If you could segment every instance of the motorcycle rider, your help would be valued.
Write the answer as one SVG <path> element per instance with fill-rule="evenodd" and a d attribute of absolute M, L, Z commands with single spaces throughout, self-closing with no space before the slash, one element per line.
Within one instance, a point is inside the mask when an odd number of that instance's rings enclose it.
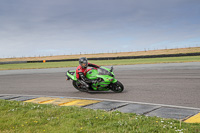
<path fill-rule="evenodd" d="M 81 57 L 79 60 L 79 65 L 76 70 L 76 77 L 83 87 L 85 89 L 88 91 L 89 89 L 89 84 L 92 83 L 92 84 L 98 82 L 95 80 L 91 80 L 87 78 L 86 77 L 86 73 L 92 69 L 87 69 L 88 65 L 90 67 L 94 67 L 94 69 L 96 69 L 100 67 L 101 66 L 99 66 L 95 64 L 88 63 L 88 61 L 86 57 Z"/>

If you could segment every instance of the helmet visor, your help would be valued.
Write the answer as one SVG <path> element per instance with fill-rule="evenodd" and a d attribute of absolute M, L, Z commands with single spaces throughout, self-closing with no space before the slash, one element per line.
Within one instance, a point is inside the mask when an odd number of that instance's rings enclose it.
<path fill-rule="evenodd" d="M 87 68 L 88 66 L 88 65 L 87 61 L 85 61 L 81 63 L 81 65 L 83 68 Z"/>
<path fill-rule="evenodd" d="M 82 67 L 86 67 L 86 63 L 82 63 Z"/>

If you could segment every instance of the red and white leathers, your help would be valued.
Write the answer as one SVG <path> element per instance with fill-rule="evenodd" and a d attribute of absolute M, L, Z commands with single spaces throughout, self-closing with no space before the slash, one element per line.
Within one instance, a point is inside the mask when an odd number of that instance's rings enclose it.
<path fill-rule="evenodd" d="M 78 79 L 85 80 L 86 76 L 85 78 L 87 72 L 91 70 L 92 69 L 82 68 L 81 65 L 79 65 L 76 70 L 76 78 Z M 100 67 L 101 66 L 99 66 L 95 64 L 88 63 L 89 68 L 90 67 L 94 67 L 94 69 L 96 69 Z"/>

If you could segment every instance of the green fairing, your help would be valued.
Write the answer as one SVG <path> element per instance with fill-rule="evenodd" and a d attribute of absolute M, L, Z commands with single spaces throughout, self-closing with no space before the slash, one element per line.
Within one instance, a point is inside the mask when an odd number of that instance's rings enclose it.
<path fill-rule="evenodd" d="M 100 82 L 96 84 L 93 84 L 92 87 L 94 90 L 98 90 L 99 87 L 99 90 L 105 91 L 109 90 L 104 87 L 107 87 L 111 82 L 108 80 L 113 78 L 110 78 L 110 76 L 104 75 L 98 75 L 97 74 L 96 79 L 98 78 L 102 78 L 104 81 L 105 82 Z"/>
<path fill-rule="evenodd" d="M 98 70 L 94 69 L 93 69 L 89 71 L 88 71 L 86 75 L 87 78 L 93 80 L 98 79 L 100 78 L 104 80 L 104 82 L 100 82 L 96 84 L 93 84 L 92 87 L 94 90 L 98 90 L 98 88 L 102 88 L 100 89 L 104 91 L 110 90 L 105 88 L 111 83 L 112 80 L 112 83 L 118 82 L 117 81 L 115 78 L 108 75 L 99 75 L 99 74 Z M 104 67 L 100 67 L 104 69 L 105 69 L 113 75 L 114 75 L 114 73 L 109 71 L 111 70 L 109 69 Z"/>
<path fill-rule="evenodd" d="M 93 80 L 98 78 L 102 78 L 105 82 L 103 83 L 109 83 L 109 85 L 111 81 L 109 80 L 114 79 L 113 81 L 116 80 L 116 79 L 108 75 L 97 75 L 100 73 L 95 69 L 91 69 L 93 70 L 88 71 L 86 75 L 87 78 Z M 111 73 L 114 75 L 112 71 Z M 110 73 L 109 69 L 108 70 Z M 102 66 L 101 68 L 103 68 Z"/>
<path fill-rule="evenodd" d="M 118 80 L 114 78 L 114 81 L 113 79 L 112 83 L 116 83 Z"/>
<path fill-rule="evenodd" d="M 76 75 L 76 71 L 69 71 L 71 72 L 75 72 L 74 75 L 71 75 L 71 74 L 67 72 L 67 76 L 68 76 L 73 80 L 77 81 Z"/>
<path fill-rule="evenodd" d="M 87 78 L 92 80 L 97 79 L 98 73 L 99 72 L 95 69 L 91 69 L 93 70 L 88 71 L 86 75 Z"/>

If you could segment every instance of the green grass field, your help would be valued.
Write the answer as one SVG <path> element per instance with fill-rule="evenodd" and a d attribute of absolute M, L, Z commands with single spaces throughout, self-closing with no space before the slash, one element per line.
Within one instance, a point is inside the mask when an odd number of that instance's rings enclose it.
<path fill-rule="evenodd" d="M 122 113 L 118 111 L 111 112 L 107 112 L 102 110 L 96 110 L 88 109 L 77 107 L 63 107 L 52 105 L 37 104 L 21 102 L 13 101 L 0 100 L 0 109 L 1 113 L 0 118 L 0 133 L 39 133 L 43 132 L 54 133 L 70 133 L 74 132 L 79 133 L 127 133 L 163 133 L 200 133 L 200 124 L 193 124 L 185 123 L 181 121 L 170 119 L 166 119 L 155 117 L 150 117 L 142 115 L 138 115 L 130 113 Z"/>
<path fill-rule="evenodd" d="M 88 62 L 94 63 L 101 66 L 114 65 L 122 65 L 147 64 L 165 63 L 174 63 L 191 62 L 200 62 L 200 56 L 185 56 L 181 57 L 176 57 L 158 58 L 154 58 L 136 59 L 132 59 L 114 60 L 102 60 L 97 61 L 93 60 Z M 24 69 L 33 69 L 50 68 L 59 68 L 70 67 L 74 67 L 78 66 L 78 61 L 69 61 L 67 62 L 55 62 L 37 63 L 33 63 L 15 64 L 8 64 L 0 65 L 0 70 L 7 70 Z"/>

